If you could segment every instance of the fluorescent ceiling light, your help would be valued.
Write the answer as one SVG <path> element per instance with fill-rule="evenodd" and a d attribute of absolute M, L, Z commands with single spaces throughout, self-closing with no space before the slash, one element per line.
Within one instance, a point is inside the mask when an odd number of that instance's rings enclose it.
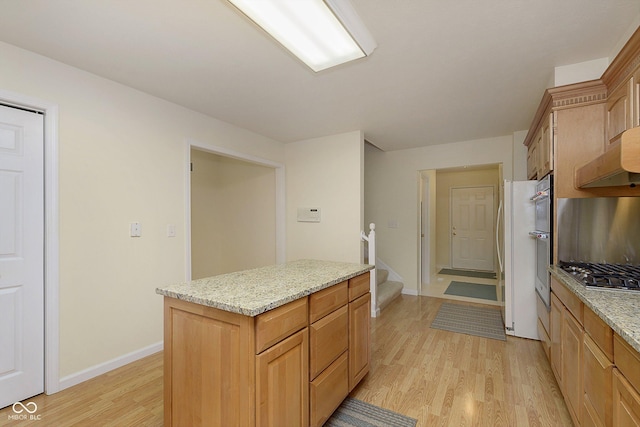
<path fill-rule="evenodd" d="M 316 72 L 369 55 L 377 45 L 348 0 L 227 0 Z"/>

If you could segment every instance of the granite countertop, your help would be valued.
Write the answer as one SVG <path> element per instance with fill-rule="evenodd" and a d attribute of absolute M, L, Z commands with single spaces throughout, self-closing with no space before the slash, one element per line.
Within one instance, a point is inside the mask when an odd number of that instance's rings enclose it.
<path fill-rule="evenodd" d="M 252 317 L 364 273 L 373 269 L 373 265 L 314 260 L 300 260 L 282 264 L 214 276 L 167 286 L 155 289 L 157 294 Z"/>
<path fill-rule="evenodd" d="M 549 270 L 553 276 L 569 288 L 587 306 L 638 352 L 640 352 L 640 292 L 636 291 L 616 290 L 587 287 L 561 269 L 555 266 L 550 266 Z"/>

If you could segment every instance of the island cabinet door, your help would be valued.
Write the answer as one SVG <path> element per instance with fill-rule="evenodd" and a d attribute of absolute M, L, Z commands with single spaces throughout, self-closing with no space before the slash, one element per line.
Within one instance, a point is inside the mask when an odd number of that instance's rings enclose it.
<path fill-rule="evenodd" d="M 253 318 L 171 298 L 165 296 L 164 383 L 164 403 L 165 411 L 164 426 L 169 427 L 186 427 L 245 426 L 254 424 L 255 401 L 246 397 L 254 393 L 255 352 L 254 350 Z"/>
<path fill-rule="evenodd" d="M 309 423 L 309 349 L 308 327 L 300 331 L 256 356 L 256 405 L 257 409 L 256 426 L 260 427 L 271 426 L 275 427 L 286 426 L 296 426 L 307 427 Z"/>
<path fill-rule="evenodd" d="M 371 309 L 370 311 L 371 296 L 370 292 L 349 303 L 349 391 L 352 391 L 355 387 L 369 371 L 370 359 L 370 321 Z"/>

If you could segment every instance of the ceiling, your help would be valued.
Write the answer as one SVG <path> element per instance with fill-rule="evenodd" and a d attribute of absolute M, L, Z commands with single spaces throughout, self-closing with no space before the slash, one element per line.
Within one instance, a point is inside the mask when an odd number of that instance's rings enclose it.
<path fill-rule="evenodd" d="M 351 0 L 379 45 L 369 58 L 315 74 L 222 0 L 0 0 L 0 40 L 104 77 L 285 143 L 361 129 L 369 142 L 386 151 L 506 135 L 528 128 L 543 92 L 553 77 L 554 67 L 612 56 L 640 15 L 639 0 L 453 0 Z"/>

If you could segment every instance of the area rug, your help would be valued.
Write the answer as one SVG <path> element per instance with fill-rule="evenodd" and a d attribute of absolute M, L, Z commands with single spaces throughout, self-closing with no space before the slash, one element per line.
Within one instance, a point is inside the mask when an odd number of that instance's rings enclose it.
<path fill-rule="evenodd" d="M 489 300 L 497 302 L 496 285 L 490 285 L 465 282 L 451 281 L 444 294 Z"/>
<path fill-rule="evenodd" d="M 468 277 L 473 277 L 491 279 L 496 279 L 496 273 L 494 272 L 472 271 L 466 270 L 448 269 L 442 268 L 438 274 L 449 275 L 461 276 Z"/>
<path fill-rule="evenodd" d="M 382 426 L 387 427 L 415 427 L 418 420 L 367 403 L 350 397 L 347 397 L 324 425 L 326 427 L 378 427 Z"/>
<path fill-rule="evenodd" d="M 443 303 L 430 327 L 443 330 L 494 339 L 506 341 L 506 337 L 504 327 L 500 310 L 496 309 L 448 303 Z"/>

